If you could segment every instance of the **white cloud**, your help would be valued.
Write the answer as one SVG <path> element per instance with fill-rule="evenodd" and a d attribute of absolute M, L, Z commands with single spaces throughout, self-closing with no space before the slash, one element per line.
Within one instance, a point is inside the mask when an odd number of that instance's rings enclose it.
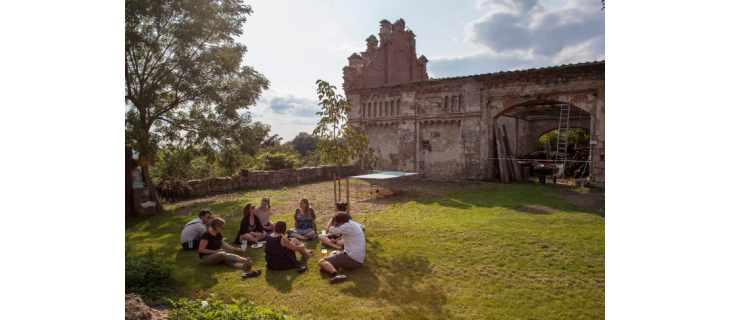
<path fill-rule="evenodd" d="M 473 46 L 474 52 L 455 56 L 429 57 L 428 74 L 438 78 L 516 70 L 605 59 L 605 15 L 600 9 L 600 2 L 587 0 L 570 0 L 559 7 L 547 6 L 540 0 L 476 0 L 476 7 L 492 9 L 481 17 L 466 24 L 464 28 L 464 42 Z"/>
<path fill-rule="evenodd" d="M 600 2 L 585 0 L 576 0 L 570 1 L 563 7 L 546 7 L 540 2 L 536 0 L 477 0 L 477 7 L 490 6 L 492 10 L 480 18 L 467 24 L 465 28 L 465 41 L 480 46 L 487 48 L 497 53 L 517 55 L 526 60 L 535 60 L 539 58 L 553 58 L 567 48 L 584 48 L 584 50 L 603 48 L 603 45 L 584 45 L 605 34 L 605 14 L 600 9 Z M 588 60 L 596 60 L 603 52 L 586 52 L 573 54 L 578 57 L 594 57 Z M 589 5 L 594 2 L 599 4 Z"/>

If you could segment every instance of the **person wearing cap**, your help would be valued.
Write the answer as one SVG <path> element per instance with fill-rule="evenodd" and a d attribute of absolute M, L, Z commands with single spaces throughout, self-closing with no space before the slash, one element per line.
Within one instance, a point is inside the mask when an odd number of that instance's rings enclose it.
<path fill-rule="evenodd" d="M 263 197 L 260 203 L 260 206 L 256 208 L 256 213 L 265 231 L 273 231 L 274 225 L 270 220 L 271 213 L 270 208 L 270 199 L 267 197 Z"/>
<path fill-rule="evenodd" d="M 199 214 L 199 218 L 193 220 L 189 222 L 185 225 L 180 237 L 181 244 L 184 250 L 191 250 L 198 249 L 201 238 L 203 234 L 207 231 L 206 227 L 210 225 L 211 218 L 212 212 L 206 209 L 202 209 Z"/>

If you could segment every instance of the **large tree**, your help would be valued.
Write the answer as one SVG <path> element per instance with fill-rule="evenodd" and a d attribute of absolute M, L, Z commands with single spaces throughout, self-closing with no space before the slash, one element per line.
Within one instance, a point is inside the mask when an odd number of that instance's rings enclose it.
<path fill-rule="evenodd" d="M 305 132 L 300 132 L 291 142 L 295 149 L 300 153 L 302 157 L 307 156 L 308 152 L 312 152 L 316 150 L 319 139 L 318 137 L 309 134 Z"/>
<path fill-rule="evenodd" d="M 164 0 L 125 0 L 125 101 L 127 106 L 125 143 L 143 156 L 153 157 L 163 142 L 184 138 L 187 143 L 196 144 L 207 150 L 221 150 L 235 146 L 243 147 L 250 142 L 249 132 L 256 131 L 250 119 L 243 111 L 254 104 L 264 90 L 268 89 L 269 81 L 251 67 L 240 65 L 247 48 L 232 38 L 241 35 L 246 16 L 252 13 L 251 7 L 238 0 L 190 0 L 186 1 Z"/>

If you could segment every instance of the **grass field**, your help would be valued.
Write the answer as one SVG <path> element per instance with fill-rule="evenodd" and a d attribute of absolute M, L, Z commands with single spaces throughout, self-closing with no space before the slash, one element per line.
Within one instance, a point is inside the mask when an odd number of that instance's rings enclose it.
<path fill-rule="evenodd" d="M 182 226 L 197 215 L 200 208 L 208 208 L 227 221 L 223 234 L 231 242 L 239 226 L 241 209 L 246 202 L 257 203 L 264 194 L 272 199 L 272 221 L 285 220 L 290 227 L 299 198 L 307 196 L 316 212 L 321 229 L 332 214 L 332 183 L 324 182 L 267 190 L 251 190 L 168 205 L 166 211 L 152 217 L 128 220 L 126 224 L 126 243 L 133 255 L 140 254 L 149 247 L 172 259 L 180 272 L 180 283 L 173 298 L 203 298 L 214 292 L 219 299 L 246 298 L 262 305 L 287 306 L 290 313 L 311 314 L 316 319 L 336 318 L 347 319 L 476 319 L 598 319 L 605 318 L 605 244 L 604 219 L 595 211 L 586 209 L 557 196 L 547 187 L 536 183 L 512 184 L 422 181 L 417 196 L 364 197 L 359 201 L 351 200 L 353 218 L 366 227 L 367 254 L 363 268 L 343 272 L 350 281 L 335 285 L 328 284 L 330 275 L 320 272 L 317 265 L 322 247 L 315 239 L 306 245 L 316 254 L 304 262 L 310 271 L 300 274 L 295 271 L 266 271 L 263 249 L 249 249 L 246 255 L 253 258 L 253 270 L 260 269 L 265 273 L 258 278 L 241 280 L 242 271 L 223 265 L 212 267 L 200 266 L 197 252 L 181 250 L 179 236 Z M 556 210 L 544 213 L 534 213 L 518 210 L 521 206 L 548 207 Z"/>

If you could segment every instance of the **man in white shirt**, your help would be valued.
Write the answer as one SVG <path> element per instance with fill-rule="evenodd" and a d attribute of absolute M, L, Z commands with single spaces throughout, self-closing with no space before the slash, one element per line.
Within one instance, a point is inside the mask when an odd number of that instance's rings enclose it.
<path fill-rule="evenodd" d="M 207 230 L 207 228 L 210 224 L 212 212 L 204 208 L 199 214 L 199 218 L 191 221 L 186 224 L 181 234 L 180 240 L 182 245 L 183 249 L 188 250 L 197 250 L 202 236 Z"/>
<path fill-rule="evenodd" d="M 339 212 L 330 220 L 326 228 L 328 232 L 334 235 L 342 235 L 342 239 L 345 249 L 344 253 L 337 251 L 330 256 L 319 260 L 318 265 L 325 271 L 333 275 L 329 283 L 338 283 L 347 280 L 346 276 L 341 274 L 336 270 L 339 268 L 350 269 L 355 269 L 361 267 L 364 261 L 366 246 L 364 234 L 362 229 L 359 224 L 351 220 L 350 215 L 344 212 Z"/>

